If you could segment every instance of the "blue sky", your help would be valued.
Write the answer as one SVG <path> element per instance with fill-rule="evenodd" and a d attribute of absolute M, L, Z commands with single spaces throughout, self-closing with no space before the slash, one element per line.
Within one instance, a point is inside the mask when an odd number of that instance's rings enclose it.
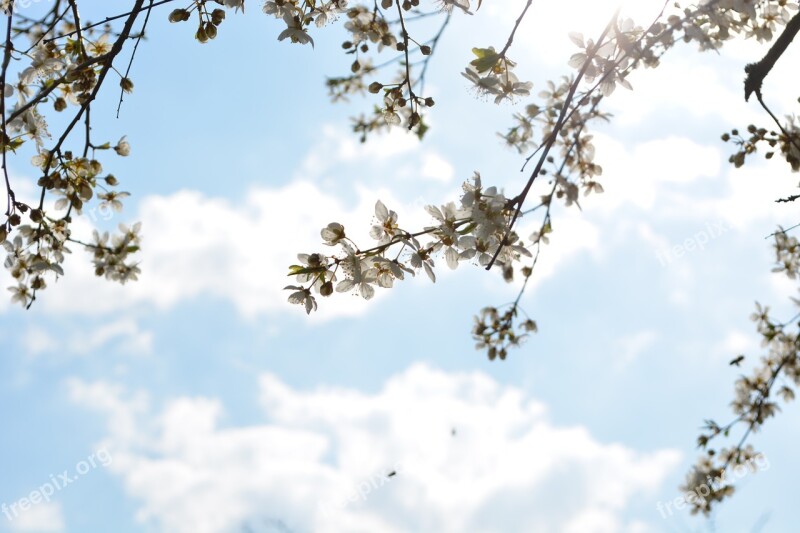
<path fill-rule="evenodd" d="M 7 354 L 0 361 L 0 397 L 7 435 L 0 443 L 0 503 L 13 504 L 66 471 L 74 479 L 45 502 L 0 523 L 2 532 L 60 532 L 399 531 L 743 531 L 765 521 L 762 531 L 791 531 L 797 520 L 793 472 L 799 413 L 791 404 L 752 441 L 766 456 L 769 466 L 736 482 L 737 494 L 707 521 L 679 510 L 663 519 L 655 506 L 679 496 L 677 486 L 696 457 L 695 438 L 705 417 L 727 422 L 736 372 L 726 362 L 742 351 L 754 363 L 760 342 L 748 317 L 756 299 L 791 317 L 788 297 L 796 287 L 771 273 L 772 252 L 765 238 L 779 224 L 794 225 L 792 204 L 774 205 L 773 199 L 793 193 L 797 181 L 780 162 L 754 161 L 738 171 L 726 162 L 730 148 L 718 140 L 721 132 L 766 118 L 741 98 L 742 66 L 764 53 L 755 43 L 733 43 L 717 55 L 678 45 L 657 69 L 634 74 L 632 93 L 620 88 L 607 103 L 614 120 L 596 132 L 597 160 L 603 167 L 604 195 L 582 199 L 583 210 L 556 208 L 551 244 L 546 247 L 524 306 L 541 331 L 504 362 L 488 362 L 469 337 L 473 314 L 485 305 L 509 302 L 516 292 L 496 275 L 466 264 L 453 273 L 440 269 L 436 285 L 419 275 L 368 302 L 343 294 L 323 301 L 313 317 L 286 303 L 286 270 L 298 253 L 320 250 L 319 229 L 333 220 L 366 234 L 377 198 L 400 214 L 400 223 L 414 228 L 430 223 L 422 206 L 454 200 L 474 170 L 512 194 L 522 183 L 521 157 L 503 148 L 495 133 L 506 128 L 516 107 L 480 101 L 460 75 L 474 46 L 501 46 L 518 12 L 487 1 L 476 17 L 456 16 L 431 67 L 432 129 L 422 144 L 398 130 L 361 146 L 348 130 L 348 116 L 369 104 L 329 105 L 323 76 L 344 73 L 351 60 L 338 49 L 343 33 L 335 26 L 314 33 L 315 49 L 275 40 L 282 26 L 249 2 L 246 15 L 229 15 L 214 43 L 200 46 L 189 26 L 167 24 L 165 9 L 154 13 L 149 40 L 140 46 L 132 75 L 136 86 L 116 120 L 116 90 L 97 103 L 95 128 L 111 141 L 127 134 L 133 148 L 131 157 L 109 161 L 130 198 L 123 213 L 110 220 L 79 218 L 77 229 L 143 221 L 142 280 L 121 288 L 94 277 L 88 254 L 76 249 L 65 278 L 51 284 L 29 312 L 0 300 L 0 335 Z M 534 92 L 569 69 L 569 29 L 598 33 L 609 5 L 575 0 L 534 6 L 511 51 L 521 78 L 534 81 Z M 764 89 L 781 113 L 792 112 L 795 53 L 779 63 Z M 706 233 L 704 248 L 667 259 L 664 250 Z M 10 167 L 20 184 L 31 174 L 22 157 Z"/>

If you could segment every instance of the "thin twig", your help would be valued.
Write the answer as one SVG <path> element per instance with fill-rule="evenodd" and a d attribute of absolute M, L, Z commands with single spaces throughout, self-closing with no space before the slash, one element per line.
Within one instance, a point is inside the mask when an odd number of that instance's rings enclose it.
<path fill-rule="evenodd" d="M 136 40 L 127 69 L 124 76 L 123 81 L 129 78 L 129 76 L 138 47 L 141 41 L 144 36 L 147 25 L 154 6 L 153 0 L 150 0 L 150 5 L 143 23 L 142 28 Z M 124 87 L 121 87 L 120 98 L 117 110 L 116 118 L 118 118 L 123 101 L 125 91 Z"/>
<path fill-rule="evenodd" d="M 2 115 L 2 120 L 0 133 L 2 134 L 2 166 L 7 192 L 7 202 L 6 217 L 11 216 L 14 209 L 15 201 L 15 195 L 12 189 L 8 172 L 7 163 L 7 138 L 8 140 L 7 129 L 5 97 L 3 93 L 0 97 L 0 115 Z M 4 91 L 6 84 L 6 78 L 13 48 L 12 36 L 11 33 L 14 5 L 12 1 L 8 8 L 6 36 L 4 54 L 0 76 L 0 91 Z"/>
<path fill-rule="evenodd" d="M 162 0 L 146 7 L 139 7 L 125 13 L 107 18 L 100 22 L 90 24 L 79 29 L 51 38 L 44 40 L 45 43 L 51 42 L 56 40 L 74 35 L 79 31 L 84 31 L 131 15 L 135 15 L 144 10 L 150 10 L 155 7 L 175 1 L 176 0 Z M 129 31 L 126 37 L 130 35 Z M 141 4 L 139 1 L 137 4 Z"/>
<path fill-rule="evenodd" d="M 564 125 L 567 113 L 570 107 L 578 86 L 589 66 L 592 62 L 597 52 L 619 15 L 619 9 L 617 9 L 609 21 L 592 50 L 587 51 L 587 57 L 571 87 L 566 97 L 558 119 L 547 141 L 537 164 L 521 193 L 512 200 L 515 206 L 514 213 L 503 238 L 489 263 L 488 263 L 485 270 L 490 270 L 505 245 L 517 219 L 520 215 L 523 204 L 535 180 L 538 176 L 557 137 Z"/>

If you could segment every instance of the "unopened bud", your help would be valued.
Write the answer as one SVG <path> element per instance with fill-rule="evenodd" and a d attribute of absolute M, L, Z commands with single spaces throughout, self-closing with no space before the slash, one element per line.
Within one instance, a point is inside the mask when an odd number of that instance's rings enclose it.
<path fill-rule="evenodd" d="M 214 25 L 218 25 L 222 23 L 222 22 L 225 18 L 226 14 L 224 10 L 220 9 L 215 9 L 212 13 L 211 18 L 212 22 Z"/>
<path fill-rule="evenodd" d="M 209 39 L 209 38 L 205 30 L 203 25 L 200 25 L 196 33 L 195 38 L 201 43 L 207 43 Z"/>
<path fill-rule="evenodd" d="M 171 23 L 175 23 L 184 21 L 188 20 L 189 16 L 190 16 L 189 12 L 185 9 L 175 9 L 169 15 L 168 19 Z"/>
<path fill-rule="evenodd" d="M 376 81 L 371 83 L 368 88 L 369 92 L 375 94 L 379 93 L 383 86 L 381 83 Z"/>
<path fill-rule="evenodd" d="M 134 85 L 130 78 L 122 78 L 120 82 L 120 85 L 124 92 L 129 93 L 133 92 Z"/>
<path fill-rule="evenodd" d="M 333 292 L 334 291 L 333 284 L 331 281 L 326 281 L 328 282 L 323 283 L 320 288 L 320 294 L 325 297 L 326 297 L 330 296 Z"/>

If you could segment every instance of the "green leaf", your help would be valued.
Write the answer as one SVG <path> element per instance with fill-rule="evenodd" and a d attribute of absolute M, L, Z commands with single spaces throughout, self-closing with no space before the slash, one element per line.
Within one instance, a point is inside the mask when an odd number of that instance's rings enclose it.
<path fill-rule="evenodd" d="M 287 275 L 289 276 L 322 272 L 326 270 L 326 267 L 307 267 L 299 265 L 292 265 L 289 267 L 290 273 Z"/>
<path fill-rule="evenodd" d="M 470 223 L 463 229 L 456 231 L 460 235 L 465 235 L 470 233 L 478 226 L 474 223 Z"/>
<path fill-rule="evenodd" d="M 490 70 L 497 64 L 501 57 L 493 48 L 473 48 L 472 51 L 477 58 L 469 63 L 476 68 L 476 70 L 480 73 Z"/>

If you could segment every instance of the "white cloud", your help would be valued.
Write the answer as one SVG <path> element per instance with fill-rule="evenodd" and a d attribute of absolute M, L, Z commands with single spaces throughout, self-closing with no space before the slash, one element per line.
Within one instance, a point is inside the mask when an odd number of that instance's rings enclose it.
<path fill-rule="evenodd" d="M 674 132 L 678 134 L 689 134 L 694 120 L 700 119 L 717 122 L 719 131 L 709 142 L 718 142 L 719 136 L 732 125 L 746 126 L 750 121 L 764 119 L 760 110 L 744 102 L 742 86 L 743 73 L 733 76 L 718 64 L 722 59 L 708 60 L 709 55 L 704 56 L 693 50 L 672 50 L 657 69 L 648 69 L 632 74 L 630 80 L 633 85 L 633 91 L 618 89 L 608 101 L 608 110 L 614 113 L 613 122 L 621 126 L 628 127 L 639 124 L 648 124 L 665 118 L 664 114 L 683 113 L 684 121 L 671 124 L 672 128 L 685 123 L 685 130 Z"/>
<path fill-rule="evenodd" d="M 605 190 L 604 194 L 599 196 L 593 204 L 599 210 L 609 213 L 616 212 L 621 205 L 629 203 L 643 210 L 657 209 L 662 211 L 679 209 L 689 194 L 681 191 L 681 186 L 704 177 L 716 176 L 720 171 L 722 155 L 717 149 L 699 144 L 687 138 L 679 137 L 668 137 L 641 143 L 626 145 L 605 135 L 595 135 L 595 143 L 599 162 L 604 170 L 601 182 Z"/>
<path fill-rule="evenodd" d="M 319 232 L 333 217 L 353 228 L 357 219 L 360 226 L 367 227 L 375 198 L 363 198 L 355 209 L 348 210 L 335 198 L 308 182 L 296 182 L 279 189 L 254 188 L 239 206 L 224 199 L 208 197 L 197 191 L 180 191 L 168 196 L 151 196 L 144 198 L 134 219 L 142 221 L 143 246 L 140 255 L 142 273 L 139 280 L 122 286 L 95 277 L 88 254 L 81 252 L 68 259 L 67 275 L 47 291 L 37 303 L 50 312 L 67 312 L 100 315 L 142 304 L 166 310 L 181 302 L 204 296 L 232 302 L 243 315 L 250 316 L 267 311 L 286 312 L 288 291 L 281 290 L 291 281 L 286 275 L 289 265 L 297 262 L 296 253 L 328 250 L 320 244 Z M 364 307 L 357 299 L 341 298 L 335 306 L 320 305 L 323 317 L 328 307 L 341 314 L 356 313 Z"/>
<path fill-rule="evenodd" d="M 598 251 L 601 243 L 601 235 L 600 226 L 594 222 L 581 211 L 570 208 L 553 217 L 553 234 L 549 236 L 550 243 L 543 246 L 542 250 L 536 265 L 536 274 L 531 278 L 532 287 L 537 287 L 559 271 L 563 266 L 583 252 L 591 252 Z M 529 237 L 529 232 L 524 232 L 520 234 L 525 238 Z"/>
<path fill-rule="evenodd" d="M 90 332 L 73 337 L 70 343 L 70 348 L 74 353 L 83 354 L 94 352 L 107 345 L 117 340 L 124 350 L 135 355 L 146 355 L 151 352 L 153 336 L 152 332 L 141 330 L 135 319 L 125 318 L 93 328 Z"/>
<path fill-rule="evenodd" d="M 57 533 L 65 530 L 65 526 L 62 511 L 61 504 L 56 502 L 41 502 L 22 512 L 12 520 L 7 523 L 11 531 L 15 532 L 38 533 Z"/>
<path fill-rule="evenodd" d="M 21 339 L 26 354 L 30 357 L 35 357 L 45 353 L 56 353 L 60 356 L 73 354 L 78 355 L 90 354 L 115 343 L 122 351 L 135 355 L 147 355 L 151 353 L 153 337 L 152 332 L 142 330 L 136 321 L 131 318 L 123 318 L 112 322 L 94 324 L 89 329 L 85 320 L 78 326 L 72 326 L 69 333 L 61 337 L 46 329 L 36 325 L 29 326 Z M 103 283 L 98 279 L 96 283 Z"/>
<path fill-rule="evenodd" d="M 320 388 L 310 391 L 295 390 L 270 373 L 260 377 L 261 401 L 268 421 L 247 427 L 223 427 L 224 411 L 218 400 L 207 398 L 177 398 L 158 413 L 143 408 L 141 396 L 128 403 L 122 390 L 109 384 L 71 382 L 72 399 L 108 415 L 110 432 L 104 443 L 115 459 L 109 468 L 122 478 L 127 493 L 139 503 L 138 519 L 170 533 L 208 533 L 232 530 L 247 522 L 278 519 L 293 529 L 327 532 L 494 531 L 568 530 L 593 531 L 634 530 L 622 515 L 633 499 L 656 490 L 677 463 L 680 455 L 671 449 L 642 454 L 618 444 L 600 444 L 583 427 L 556 427 L 548 421 L 545 407 L 515 387 L 503 386 L 481 373 L 448 374 L 419 364 L 390 379 L 378 393 L 370 394 L 342 388 Z"/>
<path fill-rule="evenodd" d="M 731 167 L 726 174 L 726 183 L 722 193 L 712 198 L 703 199 L 697 207 L 701 211 L 722 219 L 734 228 L 742 230 L 752 227 L 756 222 L 765 223 L 762 227 L 769 232 L 773 232 L 777 223 L 786 225 L 787 221 L 795 222 L 786 206 L 791 204 L 776 204 L 774 200 L 797 193 L 797 174 L 793 174 L 787 164 L 783 160 L 759 161 L 761 155 L 755 154 L 745 166 L 738 169 Z"/>
<path fill-rule="evenodd" d="M 354 134 L 348 130 L 328 124 L 321 127 L 321 137 L 317 144 L 310 149 L 308 154 L 302 163 L 298 175 L 304 179 L 313 179 L 323 176 L 334 167 L 342 163 L 360 163 L 366 161 L 373 161 L 391 159 L 400 155 L 406 155 L 418 148 L 420 143 L 417 137 L 405 130 L 400 128 L 393 129 L 386 133 L 370 136 L 366 143 L 360 143 Z"/>
<path fill-rule="evenodd" d="M 728 332 L 723 340 L 722 340 L 713 347 L 712 352 L 715 356 L 722 360 L 733 360 L 738 354 L 743 354 L 753 359 L 758 355 L 759 347 L 758 342 L 759 338 L 754 328 L 751 332 L 745 332 L 738 330 L 732 330 Z"/>
<path fill-rule="evenodd" d="M 43 353 L 57 349 L 59 345 L 57 339 L 46 329 L 39 326 L 30 326 L 25 335 L 21 337 L 21 342 L 26 354 L 31 357 L 35 357 Z"/>
<path fill-rule="evenodd" d="M 616 343 L 616 350 L 615 363 L 620 367 L 625 367 L 632 363 L 648 350 L 654 344 L 658 337 L 658 333 L 653 330 L 644 330 L 618 339 Z"/>
<path fill-rule="evenodd" d="M 365 143 L 360 143 L 354 134 L 347 129 L 329 124 L 322 126 L 319 140 L 316 145 L 312 146 L 297 172 L 297 179 L 319 181 L 328 186 L 334 185 L 340 191 L 342 187 L 341 177 L 351 175 L 354 170 L 361 180 L 383 183 L 390 177 L 411 180 L 429 179 L 441 183 L 450 183 L 455 173 L 453 166 L 440 154 L 423 143 L 413 134 L 402 128 L 396 128 L 384 133 L 375 134 L 369 137 Z M 348 179 L 348 186 L 356 184 L 352 179 Z"/>
<path fill-rule="evenodd" d="M 86 384 L 76 379 L 66 381 L 70 398 L 77 403 L 88 406 L 108 416 L 108 423 L 109 431 L 115 438 L 134 446 L 143 441 L 144 436 L 137 426 L 143 414 L 149 412 L 149 399 L 145 393 L 137 393 L 123 399 L 124 387 L 116 384 L 101 382 Z"/>
<path fill-rule="evenodd" d="M 434 152 L 428 152 L 423 155 L 421 174 L 422 177 L 429 178 L 444 183 L 449 183 L 453 178 L 455 174 L 455 170 L 451 163 L 440 155 Z"/>

